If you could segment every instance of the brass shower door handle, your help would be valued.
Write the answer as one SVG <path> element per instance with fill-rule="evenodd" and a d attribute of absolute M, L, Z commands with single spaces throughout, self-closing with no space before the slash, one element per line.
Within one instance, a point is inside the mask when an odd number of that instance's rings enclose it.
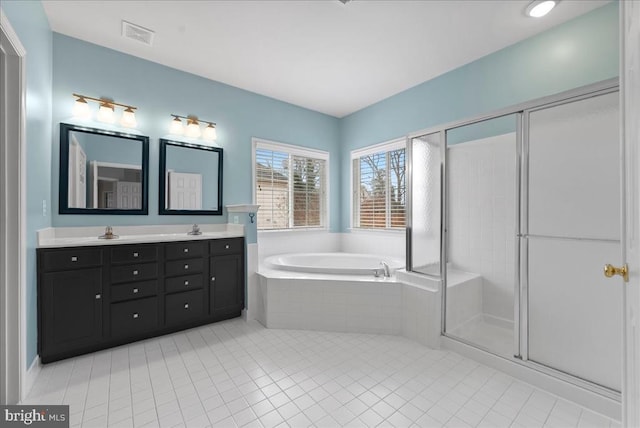
<path fill-rule="evenodd" d="M 604 266 L 604 274 L 607 278 L 611 278 L 615 275 L 619 275 L 623 277 L 624 282 L 628 282 L 629 280 L 628 266 L 626 264 L 621 267 L 615 267 L 609 263 Z"/>

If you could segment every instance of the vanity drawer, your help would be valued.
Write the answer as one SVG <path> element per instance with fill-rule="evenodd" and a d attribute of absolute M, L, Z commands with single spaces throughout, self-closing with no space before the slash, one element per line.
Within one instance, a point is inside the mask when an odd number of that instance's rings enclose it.
<path fill-rule="evenodd" d="M 215 255 L 230 254 L 243 253 L 244 249 L 244 243 L 242 238 L 233 238 L 229 239 L 220 239 L 209 242 L 210 250 L 210 254 Z"/>
<path fill-rule="evenodd" d="M 41 252 L 43 259 L 43 267 L 45 271 L 69 270 L 88 267 L 98 266 L 102 265 L 103 257 L 102 249 L 88 249 L 83 247 L 79 248 L 64 250 L 49 250 Z"/>
<path fill-rule="evenodd" d="M 189 322 L 197 319 L 203 316 L 204 302 L 204 295 L 203 290 L 194 290 L 165 296 L 165 317 L 167 326 L 173 326 Z"/>
<path fill-rule="evenodd" d="M 189 259 L 166 262 L 165 267 L 165 276 L 172 276 L 183 275 L 193 273 L 199 273 L 203 271 L 204 262 L 204 258 L 199 258 L 195 259 Z"/>
<path fill-rule="evenodd" d="M 111 286 L 111 302 L 135 299 L 157 295 L 158 283 L 156 279 L 151 281 L 137 282 Z"/>
<path fill-rule="evenodd" d="M 183 259 L 196 257 L 204 255 L 205 251 L 205 243 L 195 241 L 197 242 L 183 242 L 172 244 L 167 244 L 165 247 L 165 253 L 166 259 L 170 260 L 175 259 Z"/>
<path fill-rule="evenodd" d="M 192 275 L 169 278 L 166 279 L 165 284 L 165 291 L 168 293 L 180 291 L 184 291 L 194 289 L 202 288 L 203 282 L 203 274 L 198 274 L 196 275 Z"/>
<path fill-rule="evenodd" d="M 132 263 L 155 261 L 157 260 L 158 248 L 157 246 L 126 246 L 122 247 L 114 248 L 111 251 L 111 261 L 113 264 Z"/>
<path fill-rule="evenodd" d="M 158 328 L 158 306 L 156 297 L 152 297 L 143 299 L 120 303 L 111 304 L 110 324 L 112 337 L 131 337 Z"/>
<path fill-rule="evenodd" d="M 156 278 L 158 274 L 158 270 L 157 263 L 150 263 L 146 264 L 141 264 L 111 267 L 111 282 L 114 283 L 130 282 Z"/>

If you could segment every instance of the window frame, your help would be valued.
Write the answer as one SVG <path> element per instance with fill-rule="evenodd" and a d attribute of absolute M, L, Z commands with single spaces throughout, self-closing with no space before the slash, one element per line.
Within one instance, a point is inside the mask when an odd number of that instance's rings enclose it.
<path fill-rule="evenodd" d="M 330 218 L 330 153 L 327 151 L 274 141 L 256 137 L 252 137 L 252 179 L 251 183 L 252 189 L 252 198 L 253 204 L 257 204 L 256 167 L 256 150 L 261 149 L 287 153 L 290 156 L 300 156 L 325 161 L 324 176 L 324 187 L 321 201 L 323 208 L 320 213 L 321 226 L 308 226 L 266 229 L 261 229 L 256 227 L 258 232 L 263 233 L 300 231 L 315 230 L 328 230 Z M 292 196 L 292 188 L 293 182 L 290 180 L 288 184 L 289 188 L 290 196 Z M 293 210 L 289 215 L 293 216 Z"/>
<path fill-rule="evenodd" d="M 385 204 L 386 216 L 386 224 L 384 228 L 364 228 L 359 226 L 359 217 L 360 209 L 359 192 L 356 188 L 355 183 L 356 178 L 358 178 L 358 190 L 360 181 L 359 176 L 360 172 L 354 168 L 354 161 L 364 156 L 380 153 L 387 153 L 401 149 L 405 149 L 405 193 L 407 189 L 407 177 L 406 173 L 407 169 L 406 159 L 407 147 L 407 140 L 405 136 L 380 143 L 353 150 L 350 153 L 350 207 L 350 228 L 352 231 L 373 232 L 404 232 L 407 224 L 407 215 L 406 192 L 405 195 L 405 226 L 401 227 L 390 227 L 391 218 L 390 213 L 391 209 L 390 204 L 390 192 L 386 188 L 386 200 Z"/>

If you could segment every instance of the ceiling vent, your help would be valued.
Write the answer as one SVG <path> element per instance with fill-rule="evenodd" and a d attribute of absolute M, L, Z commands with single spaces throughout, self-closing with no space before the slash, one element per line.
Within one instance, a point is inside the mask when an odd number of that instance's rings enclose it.
<path fill-rule="evenodd" d="M 129 22 L 122 20 L 122 36 L 129 39 L 151 46 L 153 42 L 154 35 L 154 31 L 145 28 Z"/>

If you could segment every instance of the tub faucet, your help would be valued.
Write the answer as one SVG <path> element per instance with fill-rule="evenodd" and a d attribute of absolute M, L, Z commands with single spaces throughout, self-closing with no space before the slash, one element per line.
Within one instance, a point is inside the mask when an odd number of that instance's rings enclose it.
<path fill-rule="evenodd" d="M 388 263 L 384 262 L 386 261 L 381 261 L 380 264 L 383 270 L 384 276 L 384 277 L 388 277 L 387 278 L 391 276 L 390 273 L 390 269 Z"/>

